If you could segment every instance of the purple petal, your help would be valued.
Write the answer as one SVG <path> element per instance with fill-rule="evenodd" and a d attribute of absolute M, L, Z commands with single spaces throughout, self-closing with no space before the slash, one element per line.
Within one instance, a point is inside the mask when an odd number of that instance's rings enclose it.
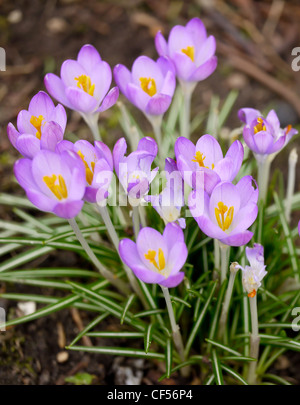
<path fill-rule="evenodd" d="M 31 134 L 35 136 L 37 131 L 36 129 L 30 122 L 32 115 L 26 110 L 21 110 L 18 115 L 17 120 L 17 127 L 20 134 Z"/>
<path fill-rule="evenodd" d="M 164 94 L 157 94 L 152 97 L 151 98 L 148 103 L 145 110 L 147 114 L 152 115 L 161 115 L 165 113 L 171 104 L 172 98 L 171 96 Z"/>
<path fill-rule="evenodd" d="M 222 159 L 223 159 L 223 154 L 220 146 L 217 140 L 212 136 L 208 134 L 201 136 L 197 142 L 195 150 L 198 152 L 202 153 L 205 158 L 204 161 L 204 165 L 210 169 L 211 169 L 213 164 L 215 167 L 217 163 Z"/>
<path fill-rule="evenodd" d="M 119 164 L 123 161 L 127 148 L 127 144 L 125 138 L 120 138 L 116 143 L 113 149 L 113 158 L 115 170 L 117 174 L 118 178 L 119 176 Z"/>
<path fill-rule="evenodd" d="M 231 158 L 226 157 L 225 158 L 218 162 L 214 169 L 214 172 L 218 174 L 220 178 L 221 181 L 231 181 L 233 180 L 235 176 L 234 169 L 234 162 Z"/>
<path fill-rule="evenodd" d="M 248 125 L 249 125 L 256 119 L 261 115 L 260 111 L 250 108 L 243 108 L 238 111 L 238 118 L 243 122 Z"/>
<path fill-rule="evenodd" d="M 161 32 L 162 31 L 158 31 L 155 37 L 155 46 L 157 51 L 160 56 L 164 56 L 168 55 L 168 46 L 166 41 L 164 37 Z"/>
<path fill-rule="evenodd" d="M 197 51 L 195 57 L 195 63 L 197 67 L 201 66 L 213 57 L 215 53 L 216 49 L 216 41 L 214 36 L 210 36 L 200 45 L 202 46 L 197 47 Z"/>
<path fill-rule="evenodd" d="M 22 134 L 17 138 L 16 143 L 16 149 L 25 157 L 32 159 L 40 150 L 40 140 L 34 136 L 30 134 Z"/>
<path fill-rule="evenodd" d="M 272 153 L 274 153 L 280 150 L 285 145 L 286 141 L 286 136 L 281 136 L 272 146 L 269 151 L 270 155 Z"/>
<path fill-rule="evenodd" d="M 196 67 L 194 63 L 189 56 L 181 52 L 178 52 L 174 54 L 173 59 L 176 69 L 176 73 L 178 78 L 183 80 L 185 81 L 189 81 L 192 79 L 190 79 L 192 75 L 195 71 Z"/>
<path fill-rule="evenodd" d="M 113 87 L 104 98 L 101 105 L 97 110 L 99 112 L 103 112 L 110 108 L 111 107 L 117 102 L 119 95 L 119 88 L 117 87 Z"/>
<path fill-rule="evenodd" d="M 273 126 L 274 133 L 278 133 L 280 129 L 280 123 L 277 115 L 275 111 L 272 108 L 268 114 L 266 118 L 266 121 L 271 124 L 272 128 Z"/>
<path fill-rule="evenodd" d="M 109 165 L 111 169 L 112 171 L 113 169 L 113 157 L 111 152 L 108 146 L 102 142 L 98 141 L 95 141 L 95 148 L 99 157 L 99 159 L 105 159 Z"/>
<path fill-rule="evenodd" d="M 65 86 L 68 87 L 76 86 L 78 82 L 74 79 L 82 75 L 86 75 L 87 73 L 83 67 L 78 62 L 74 60 L 69 59 L 64 61 L 61 67 L 61 78 Z"/>
<path fill-rule="evenodd" d="M 111 84 L 112 78 L 112 72 L 110 67 L 108 63 L 104 61 L 102 61 L 95 66 L 94 65 L 93 71 L 90 73 L 91 83 L 95 85 L 93 97 L 98 100 L 98 105 L 104 98 L 108 92 Z"/>
<path fill-rule="evenodd" d="M 215 70 L 217 66 L 218 61 L 216 56 L 212 56 L 211 58 L 201 65 L 190 75 L 189 80 L 190 81 L 200 81 L 204 80 L 212 74 Z"/>
<path fill-rule="evenodd" d="M 172 71 L 168 71 L 164 79 L 163 85 L 161 89 L 161 93 L 164 94 L 169 95 L 167 96 L 173 97 L 176 85 L 176 80 L 175 75 Z"/>
<path fill-rule="evenodd" d="M 238 191 L 240 196 L 241 202 L 240 200 L 241 207 L 243 207 L 249 203 L 254 202 L 252 203 L 257 203 L 259 191 L 258 190 L 257 185 L 255 181 L 252 177 L 252 176 L 248 175 L 241 178 L 239 182 L 236 184 L 236 188 Z M 252 184 L 254 182 L 256 186 L 256 188 L 254 188 Z"/>
<path fill-rule="evenodd" d="M 250 241 L 253 236 L 253 233 L 249 231 L 244 231 L 246 232 L 237 233 L 239 234 L 230 235 L 227 237 L 220 240 L 223 243 L 230 246 L 237 246 L 235 247 L 246 245 Z"/>
<path fill-rule="evenodd" d="M 30 189 L 38 190 L 38 188 L 33 178 L 32 173 L 32 160 L 23 158 L 15 162 L 14 167 L 14 173 L 17 180 L 20 184 L 25 190 Z"/>
<path fill-rule="evenodd" d="M 93 70 L 94 66 L 101 62 L 101 58 L 98 52 L 95 48 L 95 47 L 89 44 L 85 44 L 80 50 L 78 54 L 77 60 L 80 65 L 85 69 L 85 71 L 89 73 Z"/>
<path fill-rule="evenodd" d="M 139 141 L 137 149 L 139 151 L 145 151 L 149 153 L 151 155 L 156 156 L 158 151 L 157 143 L 156 142 L 153 138 L 149 137 L 144 137 Z"/>
<path fill-rule="evenodd" d="M 133 104 L 142 111 L 145 112 L 148 103 L 151 98 L 150 96 L 139 87 L 133 83 L 129 83 L 127 87 L 127 95 L 126 95 L 131 103 Z"/>
<path fill-rule="evenodd" d="M 158 231 L 150 227 L 146 227 L 141 229 L 137 238 L 137 249 L 141 260 L 147 268 L 154 270 L 152 271 L 156 271 L 155 267 L 150 261 L 145 258 L 145 254 L 147 254 L 149 250 L 153 250 L 158 252 L 160 248 L 163 251 L 166 263 L 168 262 L 168 248 L 165 240 L 162 235 Z"/>
<path fill-rule="evenodd" d="M 67 117 L 66 112 L 64 108 L 61 104 L 58 104 L 50 115 L 49 120 L 49 121 L 53 121 L 59 124 L 63 132 L 64 132 L 66 127 L 67 121 Z"/>
<path fill-rule="evenodd" d="M 195 149 L 195 145 L 189 140 L 184 137 L 180 137 L 176 140 L 174 148 L 178 170 L 181 172 L 182 177 L 186 180 L 191 187 L 192 183 L 191 173 L 197 170 L 198 163 L 193 162 L 196 153 Z M 183 176 L 186 171 L 186 177 Z M 189 172 L 189 177 L 188 175 Z"/>
<path fill-rule="evenodd" d="M 44 81 L 44 83 L 47 90 L 50 94 L 53 97 L 58 101 L 64 105 L 69 108 L 73 108 L 71 103 L 68 99 L 65 92 L 65 86 L 63 82 L 57 75 L 50 73 L 49 73 L 45 76 Z"/>
<path fill-rule="evenodd" d="M 176 54 L 180 53 L 183 55 L 182 49 L 186 49 L 189 46 L 193 46 L 195 45 L 192 36 L 185 27 L 178 25 L 172 28 L 169 35 L 168 44 L 168 55 L 173 59 Z M 187 55 L 185 55 L 187 58 L 191 60 Z"/>
<path fill-rule="evenodd" d="M 181 270 L 185 263 L 188 255 L 188 252 L 187 247 L 185 243 L 180 243 L 176 242 L 173 246 L 169 253 L 168 265 L 171 269 L 170 277 L 174 275 Z M 180 231 L 182 229 L 177 225 L 173 223 L 170 223 L 179 227 Z"/>
<path fill-rule="evenodd" d="M 246 230 L 253 224 L 257 217 L 258 211 L 258 207 L 256 203 L 250 203 L 252 204 L 248 204 L 240 210 L 234 218 L 232 225 L 233 230 L 231 234 L 234 235 L 235 233 L 239 233 L 244 231 Z"/>
<path fill-rule="evenodd" d="M 123 94 L 128 98 L 129 98 L 128 94 L 127 93 L 127 86 L 131 81 L 132 80 L 131 73 L 124 65 L 120 64 L 119 64 L 114 67 L 114 68 L 113 72 L 115 81 L 117 85 Z"/>
<path fill-rule="evenodd" d="M 160 68 L 163 75 L 165 77 L 169 70 L 170 71 L 171 71 L 175 77 L 176 73 L 176 70 L 174 64 L 171 59 L 165 56 L 162 56 L 158 58 L 156 62 L 159 67 Z M 162 90 L 161 92 L 163 92 Z"/>
<path fill-rule="evenodd" d="M 17 131 L 12 123 L 9 123 L 7 127 L 7 134 L 10 141 L 12 145 L 16 148 L 16 143 L 17 139 L 19 136 L 20 135 L 18 131 Z"/>
<path fill-rule="evenodd" d="M 161 282 L 159 282 L 160 285 L 164 287 L 171 288 L 178 286 L 182 281 L 184 277 L 184 273 L 183 272 L 179 272 L 173 276 L 169 276 L 168 278 Z"/>
<path fill-rule="evenodd" d="M 40 191 L 39 191 L 32 189 L 26 189 L 26 194 L 28 198 L 31 202 L 34 205 L 39 209 L 43 211 L 49 212 L 53 212 L 54 209 L 57 203 L 58 202 L 54 199 L 47 196 Z"/>
<path fill-rule="evenodd" d="M 67 140 L 63 140 L 59 142 L 58 142 L 55 148 L 55 152 L 59 154 L 67 150 L 72 151 L 74 151 L 74 144 L 71 142 Z"/>
<path fill-rule="evenodd" d="M 186 29 L 189 34 L 192 38 L 195 45 L 196 44 L 197 45 L 203 43 L 206 38 L 207 34 L 206 33 L 206 29 L 202 21 L 197 17 L 196 17 L 192 19 L 186 24 Z"/>
<path fill-rule="evenodd" d="M 249 148 L 251 150 L 255 153 L 259 153 L 258 150 L 258 149 L 254 141 L 253 134 L 253 133 L 248 125 L 244 127 L 243 132 L 243 137 L 245 141 L 245 142 Z"/>
<path fill-rule="evenodd" d="M 175 159 L 170 158 L 166 158 L 165 161 L 165 171 L 167 171 L 170 175 L 173 171 L 177 171 L 178 169 L 177 170 L 177 165 L 175 161 L 173 160 Z"/>
<path fill-rule="evenodd" d="M 45 119 L 47 121 L 48 121 L 55 107 L 53 102 L 47 93 L 40 91 L 31 99 L 28 110 L 31 115 L 36 116 L 42 115 Z"/>
<path fill-rule="evenodd" d="M 170 253 L 176 243 L 184 243 L 184 234 L 182 230 L 178 225 L 173 223 L 170 223 L 166 225 L 166 226 L 163 233 L 163 237 L 167 245 L 169 251 Z"/>
<path fill-rule="evenodd" d="M 209 215 L 212 221 L 218 226 L 217 218 L 216 217 L 215 208 L 218 208 L 218 205 L 221 201 L 225 206 L 226 204 L 228 211 L 232 206 L 234 210 L 233 216 L 233 220 L 239 211 L 240 205 L 240 199 L 239 192 L 233 184 L 229 182 L 223 182 L 216 186 L 212 193 L 210 200 L 209 207 Z"/>
<path fill-rule="evenodd" d="M 163 75 L 161 70 L 159 66 L 155 61 L 150 58 L 146 56 L 140 56 L 134 61 L 132 68 L 132 78 L 134 83 L 138 86 L 140 86 L 140 78 L 146 77 L 147 78 L 151 78 L 155 80 L 157 90 L 159 93 L 163 83 Z"/>
<path fill-rule="evenodd" d="M 84 113 L 94 112 L 97 107 L 98 102 L 95 98 L 90 95 L 79 88 L 77 87 L 68 87 L 66 90 L 66 95 L 72 106 L 73 107 L 71 108 Z"/>
<path fill-rule="evenodd" d="M 46 149 L 54 151 L 57 144 L 59 142 L 63 140 L 63 133 L 62 129 L 60 125 L 54 122 L 48 122 L 50 123 L 46 123 L 43 129 L 40 145 L 41 149 Z"/>
<path fill-rule="evenodd" d="M 83 206 L 84 202 L 82 201 L 64 201 L 66 202 L 56 204 L 55 209 L 54 207 L 53 211 L 57 216 L 68 219 L 76 217 L 80 212 Z"/>
<path fill-rule="evenodd" d="M 262 245 L 257 243 L 255 243 L 253 248 L 246 247 L 245 252 L 246 250 L 246 255 L 251 267 L 255 267 L 258 265 L 256 264 L 264 265 L 264 249 Z"/>
<path fill-rule="evenodd" d="M 272 135 L 268 132 L 264 131 L 261 131 L 253 135 L 253 137 L 256 147 L 258 155 L 259 154 L 269 154 L 271 149 L 273 145 L 274 139 Z"/>
<path fill-rule="evenodd" d="M 232 176 L 231 182 L 234 179 L 241 167 L 243 160 L 244 154 L 244 150 L 243 146 L 239 140 L 235 140 L 230 146 L 227 152 L 225 157 L 228 158 L 232 159 L 232 160 L 234 164 Z"/>

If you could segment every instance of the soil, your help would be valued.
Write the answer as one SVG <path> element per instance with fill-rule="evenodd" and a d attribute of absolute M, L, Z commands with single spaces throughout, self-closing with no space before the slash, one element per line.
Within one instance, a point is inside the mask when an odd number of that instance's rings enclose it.
<path fill-rule="evenodd" d="M 246 106 L 264 110 L 275 107 L 283 125 L 299 123 L 300 72 L 294 72 L 291 68 L 291 50 L 300 44 L 299 22 L 300 8 L 297 0 L 285 2 L 284 9 L 270 12 L 272 2 L 248 0 L 217 1 L 214 7 L 208 7 L 210 1 L 192 0 L 187 1 L 155 0 L 100 1 L 92 0 L 20 0 L 10 1 L 0 0 L 0 24 L 1 46 L 6 50 L 7 64 L 6 72 L 0 72 L 0 188 L 1 192 L 23 195 L 22 190 L 14 183 L 12 166 L 18 155 L 9 142 L 6 135 L 6 127 L 9 120 L 16 124 L 16 116 L 20 110 L 27 107 L 32 96 L 40 90 L 44 90 L 43 77 L 46 72 L 52 71 L 58 73 L 62 62 L 68 58 L 75 58 L 80 47 L 89 42 L 99 50 L 101 55 L 112 67 L 120 62 L 130 68 L 135 58 L 142 54 L 157 58 L 153 40 L 158 29 L 167 34 L 174 24 L 184 24 L 192 17 L 199 16 L 203 19 L 208 31 L 217 38 L 218 69 L 211 77 L 200 84 L 193 97 L 193 115 L 208 110 L 212 95 L 217 93 L 223 101 L 230 90 L 235 89 L 239 91 L 239 96 L 226 125 L 231 129 L 240 125 L 237 115 L 238 109 Z M 59 358 L 64 350 L 61 339 L 65 335 L 65 342 L 70 342 L 78 333 L 77 317 L 69 308 L 48 317 L 9 329 L 0 335 L 0 384 L 39 385 L 68 384 L 64 379 L 80 372 L 94 375 L 93 384 L 127 384 L 126 370 L 123 374 L 117 370 L 129 368 L 142 384 L 155 384 L 163 371 L 158 364 L 101 355 L 87 355 L 77 352 L 68 351 L 68 359 L 60 364 Z M 286 356 L 277 367 L 278 374 L 291 376 L 296 384 L 300 383 L 299 355 Z M 78 114 L 68 111 L 68 130 L 77 132 L 82 138 L 88 138 L 88 134 Z M 194 374 L 187 382 L 175 374 L 171 379 L 161 381 L 165 384 L 188 384 L 201 382 Z M 288 153 L 292 146 L 288 146 L 273 164 L 285 173 Z M 2 285 L 2 290 L 18 292 L 37 293 L 36 288 Z M 121 129 L 117 126 L 104 140 L 111 146 L 121 135 Z M 1 300 L 0 305 L 12 315 L 16 315 L 17 307 L 15 302 Z M 77 262 L 78 258 L 72 253 L 57 258 L 62 266 Z M 15 219 L 10 207 L 1 206 L 0 217 L 6 220 Z M 111 318 L 107 318 L 100 327 L 107 330 L 116 326 Z M 79 316 L 85 326 L 90 320 L 87 314 L 80 311 Z M 102 123 L 110 119 L 113 114 L 109 111 L 102 116 Z M 51 254 L 43 264 L 54 263 Z M 148 124 L 144 122 L 145 131 L 150 131 Z M 54 291 L 42 291 L 53 296 Z M 300 175 L 295 188 L 299 189 Z M 141 118 L 138 112 L 134 110 L 136 117 Z M 241 62 L 247 60 L 248 68 Z"/>

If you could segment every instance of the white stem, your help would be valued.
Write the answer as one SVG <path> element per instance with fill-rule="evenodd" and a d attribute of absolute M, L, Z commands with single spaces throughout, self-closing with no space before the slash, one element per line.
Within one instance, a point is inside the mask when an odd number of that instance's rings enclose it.
<path fill-rule="evenodd" d="M 219 241 L 216 239 L 214 239 L 214 254 L 215 264 L 215 268 L 218 270 L 220 270 L 220 252 Z"/>
<path fill-rule="evenodd" d="M 228 315 L 228 312 L 230 304 L 233 288 L 236 275 L 236 274 L 238 270 L 236 267 L 237 263 L 235 262 L 231 264 L 230 269 L 230 275 L 226 293 L 222 308 L 222 311 L 219 324 L 219 331 L 218 333 L 220 338 L 224 333 Z"/>
<path fill-rule="evenodd" d="M 227 273 L 229 265 L 230 246 L 224 244 L 220 242 L 219 243 L 221 254 L 221 285 L 227 277 Z"/>
<path fill-rule="evenodd" d="M 190 83 L 182 81 L 180 81 L 183 97 L 183 110 L 181 116 L 181 136 L 183 136 L 189 139 L 190 137 L 190 124 L 191 116 L 190 118 L 191 110 L 191 100 L 192 94 L 196 85 L 196 83 Z"/>
<path fill-rule="evenodd" d="M 266 201 L 269 179 L 270 169 L 271 163 L 271 159 L 268 158 L 270 157 L 267 157 L 263 159 L 257 158 L 258 170 L 258 181 L 259 197 L 259 201 L 263 201 L 264 205 Z"/>
<path fill-rule="evenodd" d="M 112 223 L 108 210 L 106 206 L 98 206 L 99 211 L 105 225 L 107 229 L 109 235 L 112 241 L 117 252 L 119 253 L 119 238 Z M 147 307 L 147 304 L 143 294 L 137 281 L 132 271 L 127 265 L 123 264 L 127 277 L 131 285 L 133 290 L 141 300 L 143 303 L 143 305 Z"/>
<path fill-rule="evenodd" d="M 142 227 L 146 227 L 147 225 L 146 217 L 145 212 L 144 206 L 140 205 L 139 206 L 139 213 L 142 226 Z"/>
<path fill-rule="evenodd" d="M 133 226 L 134 230 L 135 239 L 136 241 L 140 230 L 139 212 L 139 210 L 138 206 L 133 206 L 132 208 L 133 214 L 132 218 L 133 222 Z"/>
<path fill-rule="evenodd" d="M 288 223 L 290 222 L 291 216 L 292 197 L 293 197 L 295 187 L 296 167 L 296 166 L 298 159 L 298 155 L 296 151 L 296 148 L 293 148 L 289 156 L 289 163 L 288 180 L 285 209 L 285 215 Z"/>
<path fill-rule="evenodd" d="M 164 154 L 162 138 L 161 129 L 162 120 L 162 116 L 152 117 L 147 116 L 152 126 L 154 134 L 158 147 L 158 154 L 159 166 L 162 168 L 164 164 Z"/>
<path fill-rule="evenodd" d="M 98 270 L 103 277 L 108 280 L 124 294 L 129 294 L 129 290 L 126 284 L 121 280 L 116 279 L 114 275 L 103 266 L 99 261 L 85 239 L 80 230 L 74 217 L 73 219 L 69 219 L 69 223 L 73 230 L 78 240 L 88 256 L 94 265 Z"/>
<path fill-rule="evenodd" d="M 161 286 L 166 303 L 169 316 L 174 344 L 182 362 L 186 361 L 185 360 L 184 347 L 180 330 L 179 326 L 176 322 L 174 313 L 170 297 L 168 288 L 166 287 Z M 182 375 L 184 376 L 188 376 L 189 372 L 189 368 L 185 366 L 182 370 Z"/>
<path fill-rule="evenodd" d="M 259 346 L 260 340 L 258 330 L 258 325 L 257 302 L 257 296 L 256 296 L 248 298 L 250 302 L 251 324 L 250 347 L 250 357 L 255 358 L 257 361 L 251 361 L 249 366 L 248 377 L 248 383 L 251 385 L 256 385 L 256 370 L 259 351 Z"/>
<path fill-rule="evenodd" d="M 102 140 L 99 129 L 98 122 L 98 118 L 99 114 L 97 113 L 93 114 L 89 114 L 91 115 L 83 114 L 82 115 L 82 116 L 88 126 L 93 134 L 94 140 L 98 141 L 102 141 Z"/>

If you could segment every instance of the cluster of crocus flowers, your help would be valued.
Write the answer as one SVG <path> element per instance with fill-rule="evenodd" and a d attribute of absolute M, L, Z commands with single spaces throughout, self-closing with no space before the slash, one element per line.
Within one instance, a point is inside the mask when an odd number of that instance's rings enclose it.
<path fill-rule="evenodd" d="M 169 223 L 165 228 L 163 234 L 152 228 L 146 227 L 139 232 L 136 243 L 129 239 L 124 239 L 120 241 L 119 248 L 119 252 L 122 259 L 132 270 L 139 279 L 146 283 L 155 283 L 167 288 L 175 287 L 181 283 L 184 277 L 184 273 L 180 271 L 184 265 L 187 258 L 188 251 L 184 239 L 184 235 L 182 229 L 177 225 L 173 223 Z"/>
<path fill-rule="evenodd" d="M 63 139 L 65 129 L 67 121 L 66 113 L 64 107 L 59 104 L 56 107 L 50 97 L 44 92 L 40 90 L 31 100 L 28 109 L 20 111 L 17 118 L 17 130 L 12 123 L 8 123 L 7 131 L 9 139 L 12 144 L 24 157 L 32 159 L 40 150 L 50 150 L 54 151 L 57 143 Z"/>

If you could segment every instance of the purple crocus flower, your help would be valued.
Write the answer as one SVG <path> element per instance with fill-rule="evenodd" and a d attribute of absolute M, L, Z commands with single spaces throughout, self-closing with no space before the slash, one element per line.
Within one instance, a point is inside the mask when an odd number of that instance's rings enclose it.
<path fill-rule="evenodd" d="M 74 153 L 67 151 L 60 154 L 50 151 L 39 151 L 32 160 L 25 158 L 19 160 L 15 163 L 14 168 L 15 175 L 18 181 L 26 192 L 28 198 L 38 209 L 48 212 L 52 212 L 58 216 L 69 219 L 74 217 L 81 211 L 83 204 L 82 199 L 85 193 L 86 181 L 85 168 L 81 159 Z"/>
<path fill-rule="evenodd" d="M 192 214 L 202 231 L 208 236 L 212 238 L 218 239 L 221 243 L 232 246 L 242 246 L 249 242 L 253 235 L 248 229 L 256 219 L 258 211 L 257 203 L 258 197 L 258 189 L 252 186 L 253 177 L 249 176 L 245 176 L 235 185 L 229 182 L 222 182 L 217 185 L 212 192 L 210 197 L 206 191 L 200 190 L 192 191 L 189 197 L 189 207 Z"/>
<path fill-rule="evenodd" d="M 81 159 L 85 166 L 86 180 L 86 188 L 84 196 L 84 199 L 88 202 L 94 203 L 104 201 L 108 196 L 108 191 L 113 175 L 113 160 L 111 151 L 103 142 L 97 141 L 94 142 L 94 146 L 89 142 L 85 140 L 80 140 L 74 143 L 64 140 L 57 144 L 56 152 L 61 153 L 66 150 L 74 151 Z"/>
<path fill-rule="evenodd" d="M 149 227 L 145 227 L 139 232 L 136 243 L 129 239 L 124 239 L 120 241 L 119 247 L 119 251 L 121 258 L 127 266 L 131 268 L 135 275 L 142 281 L 146 283 L 155 284 L 170 288 L 175 287 L 181 283 L 184 277 L 184 273 L 180 271 L 186 261 L 188 253 L 186 245 L 184 241 L 184 235 L 182 229 L 177 225 L 173 223 L 169 223 L 165 228 L 163 235 L 159 232 Z"/>
<path fill-rule="evenodd" d="M 112 79 L 111 69 L 107 62 L 102 60 L 97 50 L 91 45 L 87 44 L 82 47 L 78 54 L 77 60 L 67 60 L 62 64 L 61 71 L 61 77 L 56 76 L 55 74 L 49 73 L 45 76 L 45 85 L 49 94 L 67 107 L 80 112 L 85 116 L 104 111 L 114 105 L 117 100 L 119 92 L 116 86 L 109 91 Z"/>
<path fill-rule="evenodd" d="M 175 153 L 178 169 L 186 182 L 192 187 L 196 188 L 197 174 L 199 171 L 204 173 L 204 180 L 205 190 L 209 195 L 216 185 L 222 181 L 232 181 L 237 174 L 242 164 L 244 154 L 244 150 L 240 141 L 236 140 L 232 144 L 224 157 L 220 146 L 218 142 L 213 136 L 206 134 L 198 139 L 196 146 L 189 140 L 184 137 L 180 137 L 176 140 L 175 147 Z"/>
<path fill-rule="evenodd" d="M 290 125 L 283 129 L 280 128 L 280 123 L 277 115 L 275 111 L 271 110 L 265 118 L 263 116 L 260 111 L 250 108 L 244 108 L 239 110 L 238 115 L 240 120 L 246 124 L 243 130 L 243 136 L 247 145 L 254 153 L 257 159 L 262 159 L 281 150 L 298 131 Z"/>
<path fill-rule="evenodd" d="M 165 113 L 170 106 L 175 89 L 176 83 L 173 67 L 166 58 L 159 58 L 156 62 L 147 56 L 139 56 L 133 64 L 131 73 L 123 64 L 118 64 L 114 69 L 114 78 L 122 93 L 126 96 L 128 100 L 143 112 L 151 120 L 150 116 L 159 116 Z"/>
<path fill-rule="evenodd" d="M 145 137 L 140 140 L 136 151 L 133 152 L 126 156 L 125 155 L 127 148 L 126 140 L 123 138 L 119 139 L 115 145 L 113 151 L 113 157 L 115 170 L 121 184 L 125 191 L 131 199 L 138 200 L 148 193 L 150 184 L 153 180 L 157 173 L 158 168 L 151 170 L 151 166 L 157 154 L 157 145 L 154 139 L 149 137 Z"/>
<path fill-rule="evenodd" d="M 177 25 L 173 27 L 169 35 L 168 43 L 160 32 L 158 32 L 155 39 L 155 43 L 157 51 L 160 56 L 165 56 L 171 59 L 174 64 L 176 71 L 176 75 L 181 82 L 197 82 L 205 79 L 213 73 L 217 65 L 217 57 L 215 56 L 216 44 L 215 38 L 212 36 L 207 37 L 205 26 L 200 19 L 196 17 L 190 20 L 185 26 Z"/>
<path fill-rule="evenodd" d="M 245 266 L 244 269 L 241 265 L 236 267 L 241 269 L 243 273 L 242 278 L 242 282 L 244 287 L 248 294 L 248 297 L 253 298 L 256 294 L 258 289 L 261 285 L 261 281 L 267 273 L 265 270 L 266 266 L 264 263 L 264 249 L 262 245 L 255 243 L 253 248 L 246 247 L 246 255 L 249 262 L 251 266 Z"/>
<path fill-rule="evenodd" d="M 183 180 L 180 173 L 177 168 L 176 162 L 172 158 L 167 158 L 165 163 L 166 185 L 162 192 L 158 195 L 148 195 L 144 197 L 145 201 L 150 202 L 154 208 L 166 224 L 170 222 L 178 222 L 179 226 L 184 229 L 186 225 L 185 219 L 180 217 L 181 209 L 184 205 L 184 185 Z"/>
<path fill-rule="evenodd" d="M 44 92 L 40 90 L 31 100 L 28 109 L 20 111 L 17 118 L 17 130 L 12 123 L 8 123 L 7 131 L 9 139 L 13 146 L 26 158 L 32 158 L 42 149 L 46 149 L 54 151 L 56 144 L 63 139 L 63 135 L 65 130 L 67 119 L 65 110 L 63 106 L 59 104 L 56 107 L 50 97 Z"/>

